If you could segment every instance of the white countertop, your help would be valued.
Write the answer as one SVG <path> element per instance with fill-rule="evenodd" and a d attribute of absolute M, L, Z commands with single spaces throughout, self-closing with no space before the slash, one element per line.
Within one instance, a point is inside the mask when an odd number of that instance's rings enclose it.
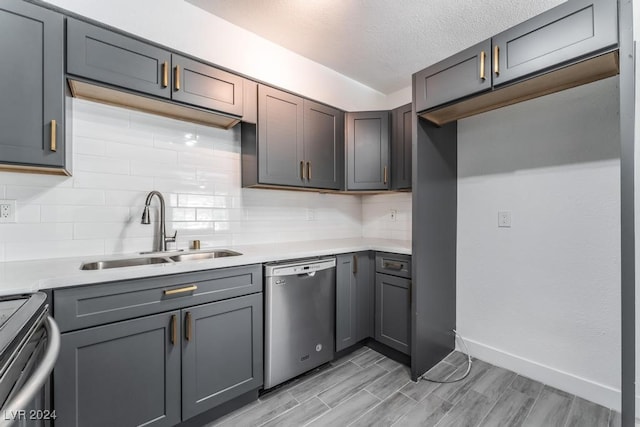
<path fill-rule="evenodd" d="M 225 257 L 205 260 L 181 262 L 85 271 L 79 269 L 82 263 L 102 260 L 139 257 L 139 254 L 126 254 L 114 256 L 95 256 L 83 258 L 64 258 L 0 263 L 0 295 L 34 292 L 39 290 L 155 276 L 284 260 L 317 256 L 321 256 L 369 250 L 406 254 L 411 254 L 411 241 L 359 238 L 325 240 L 236 246 L 220 248 L 202 248 L 203 251 L 215 249 L 228 249 L 239 252 L 241 256 Z"/>

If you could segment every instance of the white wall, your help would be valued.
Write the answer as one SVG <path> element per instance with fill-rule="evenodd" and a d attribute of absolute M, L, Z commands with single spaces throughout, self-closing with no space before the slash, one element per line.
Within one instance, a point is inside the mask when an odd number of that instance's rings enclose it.
<path fill-rule="evenodd" d="M 458 146 L 457 327 L 475 356 L 615 409 L 620 410 L 620 232 L 618 79 L 615 77 L 459 121 Z M 500 209 L 512 212 L 512 228 L 497 228 Z"/>
<path fill-rule="evenodd" d="M 391 193 L 393 194 L 372 195 L 362 196 L 362 215 L 363 237 L 376 238 L 408 240 L 412 240 L 411 231 L 411 218 L 412 214 L 411 203 L 411 193 Z M 395 219 L 391 219 L 391 209 L 396 211 Z"/>
<path fill-rule="evenodd" d="M 201 239 L 203 247 L 255 243 L 355 237 L 362 236 L 360 197 L 276 190 L 241 189 L 240 176 L 240 127 L 227 131 L 74 99 L 72 120 L 74 169 L 74 177 L 63 177 L 16 173 L 0 173 L 0 198 L 17 199 L 17 224 L 0 224 L 0 261 L 95 255 L 151 250 L 155 225 L 140 225 L 140 218 L 146 195 L 152 189 L 162 191 L 169 207 L 167 211 L 167 232 L 178 230 L 178 247 L 187 248 L 190 240 Z M 195 145 L 188 142 L 197 138 Z"/>
<path fill-rule="evenodd" d="M 202 10 L 182 0 L 47 0 L 47 2 L 65 9 L 96 20 L 166 46 L 192 55 L 229 69 L 349 111 L 384 109 L 398 106 L 389 104 L 385 95 L 328 68 L 292 52 Z"/>

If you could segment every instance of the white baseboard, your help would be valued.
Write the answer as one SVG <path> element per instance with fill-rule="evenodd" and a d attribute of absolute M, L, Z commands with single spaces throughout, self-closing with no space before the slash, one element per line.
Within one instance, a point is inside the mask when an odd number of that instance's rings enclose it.
<path fill-rule="evenodd" d="M 505 368 L 535 380 L 615 410 L 620 412 L 621 400 L 621 394 L 620 390 L 574 375 L 504 351 L 463 337 L 472 356 L 497 366 Z M 640 409 L 640 396 L 636 396 L 636 407 Z"/>

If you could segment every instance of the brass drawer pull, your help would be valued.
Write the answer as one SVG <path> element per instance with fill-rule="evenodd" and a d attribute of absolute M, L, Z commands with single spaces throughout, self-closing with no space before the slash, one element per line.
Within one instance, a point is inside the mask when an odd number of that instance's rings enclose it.
<path fill-rule="evenodd" d="M 172 315 L 171 322 L 171 345 L 175 345 L 177 341 L 177 317 L 176 315 Z"/>
<path fill-rule="evenodd" d="M 357 255 L 353 255 L 353 274 L 357 274 L 358 270 L 358 260 Z"/>
<path fill-rule="evenodd" d="M 51 151 L 56 152 L 57 150 L 57 124 L 56 120 L 51 120 L 51 124 L 50 126 L 51 130 L 50 149 Z"/>
<path fill-rule="evenodd" d="M 179 91 L 180 89 L 180 70 L 179 66 L 175 66 L 174 73 L 174 85 L 175 91 Z"/>
<path fill-rule="evenodd" d="M 499 47 L 497 44 L 494 48 L 494 72 L 496 76 L 499 76 L 500 71 L 499 70 Z"/>
<path fill-rule="evenodd" d="M 480 78 L 483 82 L 484 81 L 486 80 L 485 71 L 485 65 L 486 53 L 485 51 L 481 51 L 480 56 Z"/>
<path fill-rule="evenodd" d="M 168 71 L 169 65 L 167 61 L 165 61 L 162 65 L 162 87 L 165 88 L 168 86 Z"/>
<path fill-rule="evenodd" d="M 187 287 L 174 289 L 168 290 L 164 290 L 164 295 L 171 295 L 188 292 L 194 291 L 198 289 L 197 285 L 192 285 Z"/>
<path fill-rule="evenodd" d="M 396 271 L 402 270 L 404 265 L 402 263 L 398 263 L 394 262 L 384 261 L 383 266 L 383 268 L 393 270 L 398 270 Z"/>
<path fill-rule="evenodd" d="M 185 335 L 186 340 L 189 341 L 191 340 L 192 330 L 191 313 L 187 311 L 185 318 L 185 322 L 186 326 Z"/>

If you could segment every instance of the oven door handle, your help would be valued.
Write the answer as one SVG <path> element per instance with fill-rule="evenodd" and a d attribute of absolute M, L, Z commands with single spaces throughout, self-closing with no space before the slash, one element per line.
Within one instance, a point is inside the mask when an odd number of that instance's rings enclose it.
<path fill-rule="evenodd" d="M 3 407 L 5 414 L 10 413 L 17 413 L 16 411 L 25 409 L 41 389 L 52 371 L 57 360 L 60 349 L 60 331 L 55 321 L 51 316 L 47 316 L 44 325 L 47 336 L 47 347 L 43 357 L 39 365 L 35 370 L 19 392 L 9 401 Z M 1 420 L 0 426 L 7 426 L 13 424 L 14 420 Z"/>

